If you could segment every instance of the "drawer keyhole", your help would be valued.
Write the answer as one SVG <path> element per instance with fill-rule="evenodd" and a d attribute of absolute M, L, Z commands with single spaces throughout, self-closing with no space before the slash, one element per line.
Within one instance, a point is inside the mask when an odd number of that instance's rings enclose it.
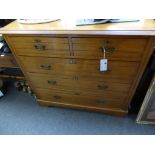
<path fill-rule="evenodd" d="M 53 98 L 56 99 L 61 99 L 63 97 L 56 95 L 54 95 Z"/>
<path fill-rule="evenodd" d="M 51 65 L 47 64 L 44 64 L 40 66 L 42 68 L 40 69 L 51 70 Z"/>
<path fill-rule="evenodd" d="M 108 88 L 108 86 L 106 85 L 97 85 L 98 89 L 103 90 L 109 89 Z"/>
<path fill-rule="evenodd" d="M 105 104 L 105 101 L 103 100 L 97 100 L 96 103 L 101 104 Z"/>

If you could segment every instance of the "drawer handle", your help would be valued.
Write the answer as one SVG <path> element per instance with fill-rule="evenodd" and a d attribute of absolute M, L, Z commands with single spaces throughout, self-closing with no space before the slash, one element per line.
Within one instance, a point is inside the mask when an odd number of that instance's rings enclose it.
<path fill-rule="evenodd" d="M 103 100 L 97 100 L 96 103 L 101 104 L 105 104 L 105 101 Z"/>
<path fill-rule="evenodd" d="M 61 99 L 63 97 L 56 95 L 52 97 L 55 99 Z"/>
<path fill-rule="evenodd" d="M 47 64 L 44 64 L 40 66 L 42 68 L 40 69 L 51 70 L 51 65 Z"/>
<path fill-rule="evenodd" d="M 41 41 L 40 39 L 35 39 L 34 41 L 38 43 L 42 42 Z"/>
<path fill-rule="evenodd" d="M 48 80 L 48 82 L 47 80 L 48 84 L 52 85 L 56 85 L 57 82 L 53 80 Z"/>
<path fill-rule="evenodd" d="M 115 51 L 115 47 L 105 46 L 106 47 L 103 46 L 99 48 L 101 51 L 102 52 L 104 52 L 104 48 L 106 53 L 113 53 Z"/>
<path fill-rule="evenodd" d="M 46 48 L 46 46 L 45 45 L 37 44 L 33 46 L 35 47 L 34 48 L 37 50 L 45 50 Z"/>
<path fill-rule="evenodd" d="M 104 90 L 108 89 L 108 86 L 106 85 L 98 85 L 97 87 L 99 88 L 97 89 Z"/>

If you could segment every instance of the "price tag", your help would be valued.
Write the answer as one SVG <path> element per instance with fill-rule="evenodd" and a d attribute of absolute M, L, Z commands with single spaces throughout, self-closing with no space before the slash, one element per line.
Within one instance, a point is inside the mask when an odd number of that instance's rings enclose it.
<path fill-rule="evenodd" d="M 108 60 L 106 59 L 101 59 L 100 62 L 100 71 L 107 71 L 108 69 Z"/>

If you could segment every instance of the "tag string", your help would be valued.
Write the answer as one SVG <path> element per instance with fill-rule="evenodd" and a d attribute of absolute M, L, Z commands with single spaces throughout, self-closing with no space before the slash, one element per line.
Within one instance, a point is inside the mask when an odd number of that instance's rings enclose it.
<path fill-rule="evenodd" d="M 106 51 L 104 47 L 103 46 L 104 54 L 104 60 L 105 58 Z"/>

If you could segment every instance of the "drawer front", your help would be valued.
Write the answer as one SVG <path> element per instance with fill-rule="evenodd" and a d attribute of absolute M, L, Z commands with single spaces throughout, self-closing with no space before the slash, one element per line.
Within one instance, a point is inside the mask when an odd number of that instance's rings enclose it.
<path fill-rule="evenodd" d="M 138 39 L 134 38 L 130 39 L 124 38 L 72 38 L 72 43 L 74 54 L 75 57 L 80 58 L 93 58 L 91 59 L 98 58 L 103 58 L 103 52 L 105 48 L 106 53 L 106 57 L 109 59 L 113 59 L 132 60 L 136 61 L 141 60 L 142 55 L 146 47 L 148 41 L 147 38 L 143 39 Z"/>
<path fill-rule="evenodd" d="M 77 92 L 86 91 L 84 92 L 101 93 L 111 93 L 115 92 L 116 95 L 122 95 L 122 93 L 127 93 L 130 87 L 130 84 L 113 83 L 97 80 L 99 79 L 95 79 L 93 80 L 88 78 L 77 76 L 73 76 L 55 75 L 51 75 L 51 76 L 44 74 L 28 73 L 28 75 L 35 88 L 44 88 L 52 90 L 52 89 L 59 90 L 76 90 Z M 113 97 L 113 94 L 112 95 Z"/>
<path fill-rule="evenodd" d="M 11 67 L 13 68 L 16 67 L 14 68 L 18 67 L 18 66 L 13 56 L 12 55 L 8 55 L 3 57 L 0 56 L 0 67 Z"/>
<path fill-rule="evenodd" d="M 59 38 L 37 37 L 10 37 L 14 47 L 16 51 L 16 54 L 19 55 L 37 56 L 44 56 L 61 57 L 70 56 L 70 54 L 68 40 L 67 38 Z"/>
<path fill-rule="evenodd" d="M 123 107 L 124 101 L 124 100 L 126 96 L 121 96 L 121 98 L 112 98 L 109 96 L 100 95 L 98 94 L 94 96 L 94 95 L 88 93 L 84 93 L 84 92 L 79 95 L 75 95 L 76 92 L 64 91 L 54 91 L 46 89 L 39 89 L 38 87 L 36 94 L 37 98 L 42 100 L 51 101 L 55 103 L 59 103 L 66 104 L 82 106 L 90 107 L 105 108 L 119 108 Z"/>
<path fill-rule="evenodd" d="M 38 35 L 34 36 L 9 36 L 9 37 L 13 43 L 68 43 L 68 38 L 66 37 L 57 37 L 45 36 L 41 36 Z"/>
<path fill-rule="evenodd" d="M 18 53 L 19 52 L 22 50 L 22 51 L 25 50 L 23 51 L 27 50 L 28 52 L 28 50 L 35 51 L 45 51 L 52 50 L 50 51 L 57 50 L 69 50 L 69 47 L 67 43 L 66 44 L 54 43 L 15 43 L 14 46 Z"/>
<path fill-rule="evenodd" d="M 72 59 L 68 59 L 50 58 L 30 57 L 22 57 L 20 56 L 19 58 L 24 67 L 27 72 L 41 73 L 50 74 L 63 74 L 76 75 L 86 75 L 90 77 L 91 78 L 101 78 L 106 79 L 111 81 L 112 79 L 116 82 L 120 82 L 120 83 L 125 82 L 129 83 L 131 79 L 132 80 L 136 74 L 139 64 L 140 63 L 134 62 L 129 62 L 109 61 L 108 64 L 108 71 L 106 72 L 100 72 L 99 67 L 99 61 L 97 60 L 88 60 Z"/>

